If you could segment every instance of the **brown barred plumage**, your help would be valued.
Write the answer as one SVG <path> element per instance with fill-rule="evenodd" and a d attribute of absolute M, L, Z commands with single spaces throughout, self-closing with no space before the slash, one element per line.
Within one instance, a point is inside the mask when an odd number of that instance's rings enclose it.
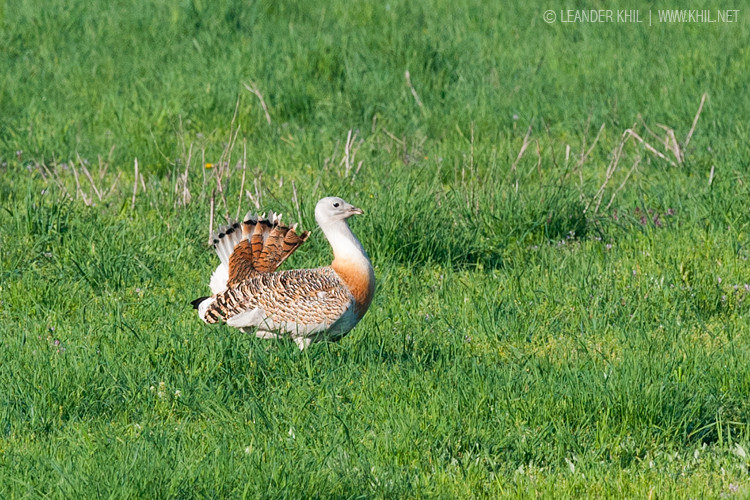
<path fill-rule="evenodd" d="M 207 323 L 222 321 L 248 310 L 259 308 L 266 312 L 268 318 L 275 324 L 333 324 L 350 305 L 353 298 L 344 283 L 330 267 L 316 269 L 289 270 L 273 273 L 264 273 L 258 274 L 216 295 L 216 299 L 206 311 L 207 317 L 214 318 Z"/>

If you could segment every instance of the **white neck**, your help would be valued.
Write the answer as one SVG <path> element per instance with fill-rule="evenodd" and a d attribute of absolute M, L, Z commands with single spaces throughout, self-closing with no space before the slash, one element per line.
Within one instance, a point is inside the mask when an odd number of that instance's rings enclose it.
<path fill-rule="evenodd" d="M 349 227 L 345 220 L 336 220 L 338 221 L 328 222 L 320 226 L 323 232 L 330 244 L 333 250 L 335 260 L 348 261 L 353 263 L 364 264 L 371 267 L 369 259 L 366 252 L 359 241 Z"/>

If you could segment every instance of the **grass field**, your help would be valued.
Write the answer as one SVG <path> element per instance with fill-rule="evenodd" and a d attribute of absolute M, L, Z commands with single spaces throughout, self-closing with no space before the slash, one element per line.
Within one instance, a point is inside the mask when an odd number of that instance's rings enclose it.
<path fill-rule="evenodd" d="M 750 495 L 750 118 L 750 11 L 740 10 L 737 23 L 545 23 L 543 12 L 573 7 L 534 1 L 515 6 L 476 1 L 298 2 L 182 1 L 0 1 L 0 498 L 238 498 L 277 497 L 472 498 L 519 497 L 743 498 Z M 216 259 L 207 245 L 211 199 L 215 202 L 214 225 L 247 209 L 276 210 L 314 230 L 314 202 L 326 195 L 340 195 L 367 212 L 351 222 L 377 269 L 378 291 L 369 314 L 344 340 L 299 352 L 294 343 L 262 341 L 224 326 L 206 326 L 188 304 L 205 293 Z M 329 263 L 330 249 L 318 230 L 287 266 L 312 267 Z M 716 3 L 697 1 L 690 8 L 717 11 Z"/>

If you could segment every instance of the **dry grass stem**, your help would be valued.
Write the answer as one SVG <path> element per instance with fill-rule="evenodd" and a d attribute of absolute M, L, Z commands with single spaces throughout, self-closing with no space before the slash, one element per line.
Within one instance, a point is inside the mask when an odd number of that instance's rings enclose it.
<path fill-rule="evenodd" d="M 51 172 L 48 168 L 44 163 L 40 164 L 50 177 L 62 191 L 66 197 L 72 199 L 72 197 L 69 193 L 63 182 L 61 181 L 57 172 L 55 160 L 53 158 L 53 169 Z"/>
<path fill-rule="evenodd" d="M 686 137 L 684 144 L 684 148 L 687 148 L 688 144 L 689 144 L 695 130 L 705 102 L 707 98 L 708 94 L 704 93 L 701 98 L 700 104 L 696 114 L 693 121 L 691 128 Z"/>
<path fill-rule="evenodd" d="M 344 177 L 348 177 L 354 163 L 356 155 L 359 149 L 364 142 L 361 138 L 357 143 L 358 132 L 354 131 L 354 134 L 351 128 L 348 133 L 344 149 L 344 155 L 339 164 L 345 166 Z"/>
<path fill-rule="evenodd" d="M 191 143 L 187 152 L 187 158 L 185 164 L 185 169 L 183 173 L 178 175 L 175 184 L 175 193 L 177 196 L 181 196 L 182 201 L 181 202 L 183 207 L 189 204 L 192 198 L 189 188 L 189 169 L 192 159 L 193 143 Z M 175 204 L 179 203 L 179 200 L 175 200 Z M 183 152 L 184 154 L 184 147 Z"/>
<path fill-rule="evenodd" d="M 671 152 L 677 161 L 678 164 L 681 164 L 684 156 L 677 141 L 675 133 L 672 128 L 662 124 L 657 124 L 657 126 L 663 130 L 665 134 L 663 139 L 657 136 L 663 144 L 665 152 Z"/>
<path fill-rule="evenodd" d="M 625 132 L 630 132 L 631 136 L 643 144 L 646 148 L 649 151 L 658 157 L 668 162 L 673 166 L 677 166 L 673 161 L 668 158 L 662 153 L 656 149 L 647 142 L 639 135 L 632 129 L 629 129 Z"/>
<path fill-rule="evenodd" d="M 302 217 L 299 202 L 298 196 L 296 188 L 295 182 L 293 179 L 292 182 L 293 195 L 292 199 L 293 203 L 294 203 L 297 214 L 297 222 L 300 223 L 302 222 Z"/>
<path fill-rule="evenodd" d="M 579 167 L 583 164 L 591 153 L 598 142 L 605 127 L 605 123 L 602 123 L 591 145 L 581 157 L 578 162 Z"/>
<path fill-rule="evenodd" d="M 209 246 L 212 242 L 213 228 L 214 221 L 215 203 L 215 190 L 212 190 L 210 201 L 209 225 L 208 240 Z"/>
<path fill-rule="evenodd" d="M 536 139 L 535 142 L 536 146 L 536 150 L 538 159 L 537 164 L 537 170 L 540 180 L 541 180 L 543 176 L 541 168 L 542 164 L 542 158 L 540 144 L 538 139 Z"/>
<path fill-rule="evenodd" d="M 192 159 L 193 144 L 191 141 L 188 151 L 188 155 L 186 163 L 185 170 L 183 174 L 183 205 L 187 205 L 191 201 L 192 197 L 189 188 L 189 170 Z"/>
<path fill-rule="evenodd" d="M 511 167 L 511 172 L 516 172 L 517 164 L 520 160 L 524 154 L 530 143 L 529 139 L 532 129 L 532 125 L 530 124 L 524 137 L 522 145 L 516 159 L 513 163 Z"/>
<path fill-rule="evenodd" d="M 134 209 L 135 205 L 137 190 L 138 185 L 139 171 L 138 161 L 137 156 L 134 160 L 134 181 L 132 197 L 131 206 L 131 210 Z"/>
<path fill-rule="evenodd" d="M 382 131 L 390 138 L 400 146 L 403 147 L 404 145 L 404 141 L 395 136 L 395 135 L 386 129 L 382 127 Z"/>
<path fill-rule="evenodd" d="M 103 195 L 103 198 L 105 198 L 113 192 L 116 185 L 118 185 L 121 176 L 121 172 L 118 171 L 116 176 L 114 180 L 108 189 Z"/>
<path fill-rule="evenodd" d="M 605 179 L 604 181 L 595 195 L 589 202 L 583 212 L 587 212 L 591 205 L 596 199 L 596 204 L 592 213 L 597 214 L 607 185 L 617 169 L 622 153 L 624 146 L 627 141 L 633 134 L 632 129 L 627 129 L 621 136 L 620 143 L 613 151 L 613 157 L 609 164 L 605 174 Z"/>
<path fill-rule="evenodd" d="M 101 184 L 102 183 L 107 172 L 109 166 L 109 162 L 103 163 L 101 155 L 97 155 L 98 163 L 99 167 L 98 176 L 98 180 Z"/>
<path fill-rule="evenodd" d="M 84 202 L 85 206 L 91 206 L 91 202 L 86 196 L 80 185 L 78 173 L 75 167 L 75 163 L 71 161 L 70 163 L 74 176 L 76 187 L 77 198 L 80 195 Z"/>
<path fill-rule="evenodd" d="M 243 155 L 242 170 L 241 185 L 239 191 L 239 196 L 237 209 L 235 219 L 239 220 L 241 210 L 242 200 L 246 175 L 247 155 L 247 148 L 246 150 L 247 142 L 245 137 L 243 140 Z"/>
<path fill-rule="evenodd" d="M 268 108 L 262 95 L 257 86 L 254 82 L 250 81 L 249 83 L 245 83 L 244 85 L 247 90 L 256 96 L 259 100 L 264 113 L 267 122 L 270 126 L 272 122 Z"/>
<path fill-rule="evenodd" d="M 76 153 L 77 159 L 82 170 L 89 181 L 90 184 L 99 201 L 102 202 L 102 196 L 95 183 L 90 173 L 86 167 L 83 161 L 78 153 Z"/>
<path fill-rule="evenodd" d="M 631 168 L 630 168 L 621 184 L 618 187 L 612 194 L 610 200 L 604 210 L 608 210 L 611 206 L 618 192 L 619 192 L 623 189 L 631 175 L 636 169 L 640 163 L 642 158 L 639 155 Z"/>
<path fill-rule="evenodd" d="M 416 102 L 420 109 L 424 112 L 424 106 L 418 94 L 411 81 L 410 77 L 410 73 L 407 69 L 405 72 L 405 78 L 408 86 Z"/>

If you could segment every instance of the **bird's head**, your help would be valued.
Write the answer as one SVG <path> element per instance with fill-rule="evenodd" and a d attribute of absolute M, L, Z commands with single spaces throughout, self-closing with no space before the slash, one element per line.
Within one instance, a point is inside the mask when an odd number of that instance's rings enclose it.
<path fill-rule="evenodd" d="M 317 204 L 315 210 L 315 216 L 316 220 L 321 227 L 340 220 L 344 220 L 353 215 L 359 215 L 364 214 L 362 210 L 350 204 L 344 200 L 338 197 L 327 197 L 320 200 Z"/>

